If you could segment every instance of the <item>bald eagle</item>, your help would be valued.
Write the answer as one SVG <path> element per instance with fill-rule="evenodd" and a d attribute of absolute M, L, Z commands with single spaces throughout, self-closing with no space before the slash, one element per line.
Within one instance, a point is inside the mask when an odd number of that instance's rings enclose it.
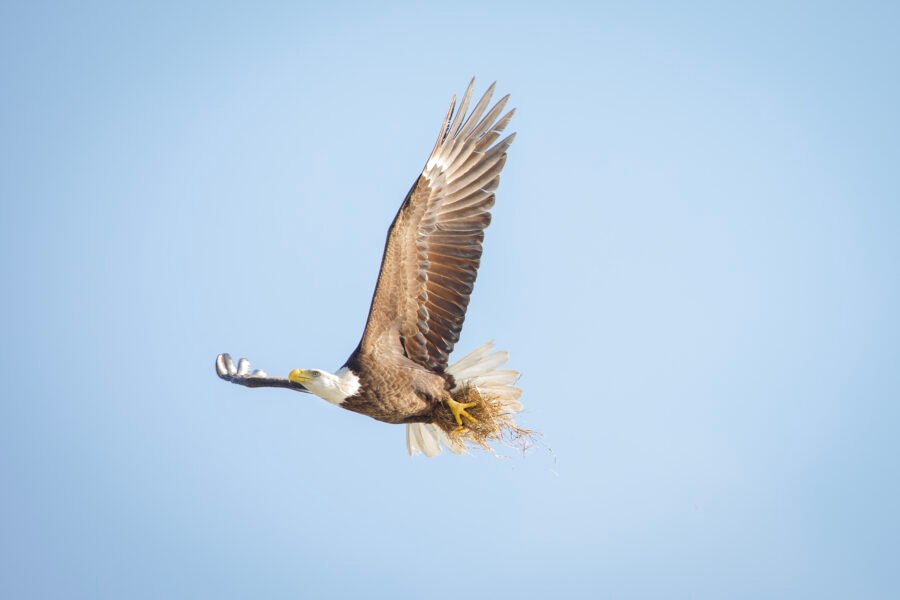
<path fill-rule="evenodd" d="M 437 456 L 442 446 L 461 454 L 471 441 L 485 446 L 486 440 L 501 439 L 504 433 L 525 431 L 517 428 L 512 417 L 521 410 L 517 371 L 499 369 L 508 360 L 506 352 L 496 352 L 489 342 L 448 367 L 448 359 L 459 338 L 481 258 L 484 232 L 490 223 L 499 177 L 515 134 L 500 138 L 515 111 L 504 112 L 509 96 L 504 96 L 488 110 L 495 86 L 491 85 L 467 116 L 475 79 L 470 82 L 457 111 L 455 95 L 441 125 L 436 143 L 424 167 L 405 198 L 388 232 L 381 267 L 362 339 L 342 367 L 333 373 L 322 369 L 295 369 L 285 378 L 271 377 L 261 370 L 251 371 L 249 361 L 241 358 L 236 367 L 229 354 L 220 354 L 215 362 L 218 376 L 227 381 L 249 387 L 280 387 L 314 394 L 331 403 L 386 423 L 406 425 L 408 453 Z"/>

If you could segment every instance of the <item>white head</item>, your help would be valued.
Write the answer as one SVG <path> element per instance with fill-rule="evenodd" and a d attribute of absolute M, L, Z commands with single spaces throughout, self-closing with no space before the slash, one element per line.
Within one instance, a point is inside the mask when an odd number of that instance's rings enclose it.
<path fill-rule="evenodd" d="M 360 383 L 358 377 L 350 369 L 343 367 L 335 374 L 319 369 L 296 369 L 290 372 L 288 379 L 293 382 L 300 384 L 314 394 L 333 404 L 339 405 L 347 398 L 354 395 L 359 391 Z"/>

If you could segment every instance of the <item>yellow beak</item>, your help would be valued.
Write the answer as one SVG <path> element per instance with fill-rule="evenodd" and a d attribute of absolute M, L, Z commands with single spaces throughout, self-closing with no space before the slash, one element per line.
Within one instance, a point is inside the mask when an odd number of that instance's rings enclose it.
<path fill-rule="evenodd" d="M 289 381 L 300 384 L 304 384 L 311 379 L 306 370 L 302 369 L 294 369 L 289 373 L 288 377 Z"/>

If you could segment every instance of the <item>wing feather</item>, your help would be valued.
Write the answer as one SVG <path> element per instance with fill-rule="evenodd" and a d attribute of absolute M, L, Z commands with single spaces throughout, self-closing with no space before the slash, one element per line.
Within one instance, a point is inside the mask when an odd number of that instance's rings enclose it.
<path fill-rule="evenodd" d="M 443 372 L 460 334 L 480 263 L 484 231 L 489 225 L 500 173 L 505 163 L 507 151 L 515 136 L 500 137 L 514 115 L 514 108 L 503 114 L 510 96 L 505 96 L 488 109 L 496 86 L 492 84 L 467 115 L 474 87 L 474 78 L 469 84 L 457 110 L 455 96 L 442 122 L 437 141 L 422 172 L 405 199 L 388 233 L 382 265 L 360 350 L 370 352 L 397 349 L 414 362 L 434 372 Z"/>

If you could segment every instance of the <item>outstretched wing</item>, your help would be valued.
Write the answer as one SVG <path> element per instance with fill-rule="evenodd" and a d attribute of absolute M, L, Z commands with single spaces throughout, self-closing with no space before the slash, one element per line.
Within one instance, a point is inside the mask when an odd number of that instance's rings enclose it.
<path fill-rule="evenodd" d="M 261 387 L 278 387 L 292 389 L 296 391 L 309 393 L 309 390 L 302 385 L 285 378 L 270 377 L 263 371 L 258 369 L 250 372 L 250 362 L 245 358 L 241 358 L 236 367 L 233 360 L 229 354 L 225 353 L 217 355 L 216 364 L 216 370 L 219 377 L 224 380 L 250 388 Z"/>
<path fill-rule="evenodd" d="M 364 352 L 394 351 L 399 338 L 400 348 L 409 359 L 434 372 L 443 372 L 460 334 L 480 262 L 485 227 L 489 226 L 500 174 L 515 133 L 497 141 L 515 111 L 501 115 L 508 100 L 508 94 L 486 111 L 494 90 L 493 83 L 466 119 L 474 83 L 473 78 L 457 111 L 454 98 L 441 127 L 437 141 L 423 171 L 406 197 L 388 233 L 381 269 L 360 350 Z"/>

